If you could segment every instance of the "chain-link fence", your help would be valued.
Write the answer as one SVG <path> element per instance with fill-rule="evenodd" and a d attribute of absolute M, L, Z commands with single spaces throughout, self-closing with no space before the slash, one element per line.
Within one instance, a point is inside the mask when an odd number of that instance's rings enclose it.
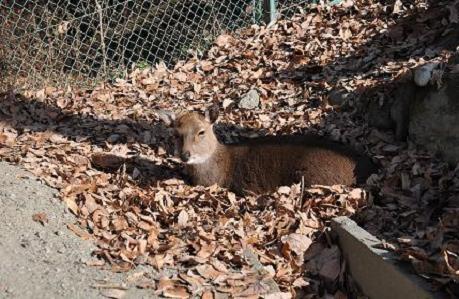
<path fill-rule="evenodd" d="M 169 66 L 190 54 L 190 50 L 200 53 L 204 52 L 212 43 L 215 37 L 225 31 L 233 31 L 238 28 L 266 20 L 266 9 L 278 8 L 276 12 L 292 12 L 291 8 L 311 2 L 306 0 L 288 0 L 284 1 L 264 0 L 84 0 L 40 0 L 36 1 L 20 0 L 0 0 L 0 88 L 11 85 L 17 87 L 25 84 L 30 86 L 43 85 L 86 84 L 100 80 L 108 80 L 121 76 L 135 64 L 140 67 L 163 61 Z"/>

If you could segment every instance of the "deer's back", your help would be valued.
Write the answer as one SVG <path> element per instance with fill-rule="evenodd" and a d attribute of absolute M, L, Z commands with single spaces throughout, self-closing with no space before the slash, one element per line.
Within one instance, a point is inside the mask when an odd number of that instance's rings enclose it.
<path fill-rule="evenodd" d="M 233 166 L 227 172 L 232 176 L 228 187 L 239 192 L 246 190 L 257 192 L 264 192 L 273 190 L 282 185 L 290 185 L 304 180 L 305 185 L 321 184 L 326 185 L 340 184 L 351 185 L 364 183 L 367 177 L 377 169 L 368 157 L 360 154 L 347 146 L 314 136 L 275 136 L 249 140 L 242 144 L 226 146 L 227 154 Z"/>

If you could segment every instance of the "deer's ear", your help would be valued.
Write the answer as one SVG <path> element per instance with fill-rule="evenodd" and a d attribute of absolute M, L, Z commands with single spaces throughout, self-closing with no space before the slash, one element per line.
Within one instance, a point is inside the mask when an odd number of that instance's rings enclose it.
<path fill-rule="evenodd" d="M 158 116 L 160 119 L 160 120 L 164 122 L 166 126 L 170 127 L 174 126 L 176 118 L 176 114 L 173 112 L 171 111 L 161 110 L 159 111 L 158 112 Z"/>
<path fill-rule="evenodd" d="M 218 118 L 219 114 L 219 108 L 218 104 L 214 104 L 205 110 L 205 116 L 206 120 L 210 122 L 210 123 L 214 123 Z"/>

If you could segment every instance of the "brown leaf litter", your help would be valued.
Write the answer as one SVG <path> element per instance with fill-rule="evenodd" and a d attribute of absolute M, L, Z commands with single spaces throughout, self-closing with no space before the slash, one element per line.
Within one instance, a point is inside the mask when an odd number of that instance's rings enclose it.
<path fill-rule="evenodd" d="M 340 251 L 328 238 L 328 226 L 330 218 L 343 215 L 354 216 L 364 227 L 381 238 L 420 274 L 451 292 L 457 284 L 459 269 L 458 249 L 459 173 L 425 151 L 410 144 L 395 142 L 393 134 L 368 127 L 359 115 L 361 99 L 383 101 L 389 84 L 409 69 L 432 59 L 446 59 L 452 52 L 435 46 L 439 36 L 448 33 L 456 22 L 455 11 L 439 2 L 357 0 L 354 4 L 330 7 L 314 6 L 288 20 L 281 20 L 268 28 L 253 25 L 234 34 L 220 36 L 204 58 L 195 56 L 168 69 L 162 64 L 134 71 L 127 77 L 91 90 L 60 90 L 51 88 L 26 92 L 22 96 L 12 93 L 3 95 L 0 101 L 0 158 L 19 163 L 50 185 L 59 189 L 61 197 L 78 221 L 67 226 L 80 237 L 93 240 L 99 246 L 96 255 L 106 263 L 93 263 L 117 271 L 127 271 L 142 263 L 159 269 L 174 268 L 179 272 L 150 283 L 144 280 L 138 287 L 151 287 L 160 295 L 171 298 L 188 298 L 195 295 L 205 298 L 220 298 L 225 294 L 243 298 L 280 298 L 326 296 L 345 297 L 353 293 L 346 288 Z M 203 110 L 211 102 L 220 103 L 223 126 L 216 128 L 222 141 L 229 142 L 265 134 L 300 134 L 306 131 L 316 132 L 367 151 L 385 169 L 370 178 L 365 189 L 336 186 L 285 186 L 271 194 L 240 197 L 216 186 L 206 188 L 189 186 L 180 174 L 180 167 L 173 155 L 170 133 L 159 121 L 156 111 L 163 109 Z M 238 108 L 238 101 L 249 92 L 259 94 L 259 105 L 252 110 Z M 343 106 L 334 107 L 327 104 L 332 90 L 342 90 Z M 255 269 L 243 253 L 249 245 L 263 268 Z M 104 290 L 105 297 L 123 298 L 123 290 Z M 280 289 L 270 292 L 266 281 L 273 279 Z M 380 93 L 365 93 L 371 88 L 381 89 Z"/>

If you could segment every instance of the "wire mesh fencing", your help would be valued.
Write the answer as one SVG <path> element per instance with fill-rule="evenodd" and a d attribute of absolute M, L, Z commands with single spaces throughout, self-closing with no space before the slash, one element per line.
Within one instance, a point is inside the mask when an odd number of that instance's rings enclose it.
<path fill-rule="evenodd" d="M 0 8 L 0 89 L 10 86 L 75 85 L 85 85 L 122 76 L 134 65 L 141 67 L 154 64 L 162 60 L 169 67 L 179 60 L 187 57 L 191 51 L 202 53 L 211 45 L 215 37 L 226 31 L 232 31 L 245 26 L 262 22 L 267 0 L 81 0 L 40 0 L 36 1 L 20 0 L 1 0 Z M 279 12 L 291 12 L 291 8 L 312 2 L 304 0 L 279 0 L 277 4 L 280 8 Z"/>
<path fill-rule="evenodd" d="M 297 13 L 304 13 L 305 10 L 310 7 L 311 4 L 316 4 L 332 6 L 339 4 L 344 0 L 312 0 L 304 1 L 306 0 L 301 1 L 297 0 L 276 0 L 276 9 L 277 15 L 285 18 L 293 15 Z"/>

